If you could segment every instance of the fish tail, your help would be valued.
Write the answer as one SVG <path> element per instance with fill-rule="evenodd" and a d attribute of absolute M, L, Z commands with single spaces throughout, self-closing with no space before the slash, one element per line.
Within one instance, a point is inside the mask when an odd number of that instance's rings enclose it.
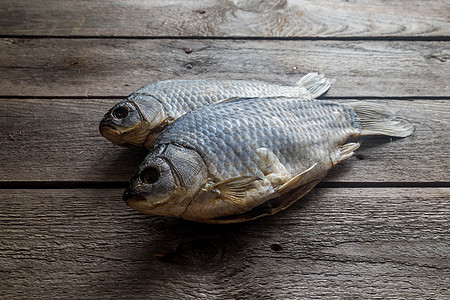
<path fill-rule="evenodd" d="M 314 72 L 315 73 L 309 73 L 300 79 L 295 85 L 297 86 L 304 87 L 311 95 L 313 99 L 318 97 L 322 95 L 326 92 L 327 92 L 330 87 L 330 85 L 329 81 L 325 76 L 325 75 Z"/>
<path fill-rule="evenodd" d="M 347 104 L 356 112 L 356 115 L 362 127 L 360 135 L 362 136 L 371 135 L 385 135 L 395 137 L 406 137 L 411 135 L 414 131 L 414 127 L 404 120 L 395 120 L 396 116 L 394 112 L 387 107 L 376 104 L 364 102 L 356 102 Z"/>

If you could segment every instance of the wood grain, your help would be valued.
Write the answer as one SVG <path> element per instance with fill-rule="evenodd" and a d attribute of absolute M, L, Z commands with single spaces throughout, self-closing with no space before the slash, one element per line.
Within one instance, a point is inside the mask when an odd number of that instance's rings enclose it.
<path fill-rule="evenodd" d="M 2 0 L 0 6 L 0 177 L 0 198 L 0 299 L 450 299 L 450 188 L 373 188 L 377 186 L 448 186 L 450 157 L 449 118 L 450 113 L 449 22 L 450 3 L 446 1 L 398 0 L 258 0 L 128 1 Z M 104 112 L 122 97 L 150 82 L 167 79 L 207 79 L 240 78 L 292 84 L 307 72 L 323 71 L 333 84 L 328 96 L 349 99 L 361 97 L 391 107 L 416 127 L 414 135 L 405 139 L 367 138 L 354 157 L 338 165 L 326 179 L 328 188 L 317 188 L 284 212 L 248 223 L 229 225 L 205 225 L 169 218 L 144 216 L 128 208 L 121 199 L 122 188 L 101 189 L 106 186 L 124 185 L 144 156 L 144 152 L 114 147 L 98 134 L 98 123 Z M 38 189 L 10 189 L 14 187 L 38 187 Z"/>
<path fill-rule="evenodd" d="M 2 250 L 0 256 L 2 276 L 1 285 L 2 295 L 5 299 L 40 298 L 90 299 L 95 298 L 126 299 L 199 299 L 226 299 L 339 298 L 423 298 L 444 299 L 449 297 L 450 275 L 449 203 L 450 189 L 425 188 L 317 189 L 284 212 L 248 223 L 221 226 L 192 223 L 176 219 L 146 216 L 133 212 L 120 199 L 121 189 L 105 190 L 86 189 L 68 190 L 0 190 L 0 221 Z"/>
<path fill-rule="evenodd" d="M 126 182 L 142 160 L 146 152 L 121 148 L 111 144 L 98 133 L 98 124 L 104 113 L 118 101 L 105 99 L 0 99 L 0 109 L 2 124 L 0 131 L 0 156 L 5 158 L 0 173 L 0 180 L 5 182 L 14 181 L 91 181 L 95 182 L 110 181 Z M 449 139 L 448 129 L 450 110 L 450 101 L 442 100 L 376 100 L 375 102 L 385 105 L 398 112 L 401 117 L 411 121 L 417 131 L 409 138 L 392 140 L 387 137 L 375 137 L 363 139 L 362 147 L 357 151 L 357 155 L 337 166 L 326 180 L 336 182 L 439 182 L 450 181 L 449 168 Z"/>
<path fill-rule="evenodd" d="M 149 82 L 167 79 L 220 79 L 224 78 L 255 79 L 281 83 L 294 83 L 308 72 L 323 71 L 332 81 L 333 85 L 328 96 L 354 97 L 371 96 L 375 97 L 436 96 L 450 96 L 448 57 L 450 53 L 446 42 L 352 41 L 262 41 L 246 40 L 238 41 L 216 40 L 186 40 L 158 39 L 154 40 L 100 39 L 0 39 L 0 95 L 45 96 L 93 96 L 126 95 Z"/>
<path fill-rule="evenodd" d="M 348 1 L 322 0 L 297 0 L 293 1 L 281 0 L 271 1 L 255 0 L 233 1 L 229 0 L 187 1 L 172 0 L 168 1 L 147 1 L 137 0 L 120 2 L 112 0 L 99 1 L 39 0 L 30 1 L 24 0 L 2 0 L 0 4 L 0 35 L 77 36 L 205 36 L 225 37 L 230 36 L 271 37 L 310 37 L 411 36 L 441 36 L 450 34 L 448 13 L 450 6 L 447 1 L 427 1 L 413 0 L 391 1 L 376 0 Z"/>

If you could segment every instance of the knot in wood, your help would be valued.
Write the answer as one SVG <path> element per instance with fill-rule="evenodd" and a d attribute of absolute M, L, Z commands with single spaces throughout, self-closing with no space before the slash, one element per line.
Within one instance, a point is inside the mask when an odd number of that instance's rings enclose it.
<path fill-rule="evenodd" d="M 206 238 L 201 239 L 188 241 L 180 243 L 175 252 L 164 254 L 164 260 L 175 263 L 191 265 L 202 266 L 212 266 L 220 262 L 222 258 L 223 254 L 223 246 L 219 241 Z"/>

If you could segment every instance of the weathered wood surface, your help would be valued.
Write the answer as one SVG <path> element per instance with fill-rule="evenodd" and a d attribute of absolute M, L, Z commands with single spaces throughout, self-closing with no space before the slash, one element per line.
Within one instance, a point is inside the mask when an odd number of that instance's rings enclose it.
<path fill-rule="evenodd" d="M 308 71 L 323 71 L 334 84 L 327 95 L 331 96 L 359 97 L 366 96 L 382 97 L 429 96 L 450 96 L 449 78 L 450 74 L 448 42 L 354 41 L 265 41 L 245 40 L 241 41 L 160 39 L 153 40 L 101 39 L 13 39 L 5 38 L 0 41 L 0 95 L 53 96 L 84 96 L 125 95 L 149 82 L 167 79 L 206 79 L 216 78 L 257 79 L 275 82 L 293 83 Z M 186 53 L 185 48 L 193 49 L 191 53 Z"/>
<path fill-rule="evenodd" d="M 7 158 L 3 162 L 3 166 L 0 170 L 0 181 L 93 181 L 97 182 L 112 181 L 126 182 L 142 160 L 146 152 L 121 148 L 111 144 L 98 133 L 99 121 L 107 110 L 119 100 L 95 99 L 1 99 L 0 104 L 2 124 L 0 140 L 0 156 Z M 450 157 L 449 152 L 450 137 L 448 131 L 450 111 L 450 100 L 377 100 L 377 102 L 398 111 L 398 115 L 410 121 L 417 128 L 412 137 L 393 140 L 387 137 L 363 138 L 363 146 L 357 151 L 358 155 L 337 166 L 326 181 L 353 182 L 435 182 L 450 181 L 449 166 Z"/>
<path fill-rule="evenodd" d="M 352 189 L 316 189 L 305 198 L 282 213 L 243 224 L 219 226 L 192 223 L 176 219 L 146 216 L 133 212 L 120 200 L 120 189 L 102 190 L 93 189 L 73 190 L 1 190 L 0 214 L 1 242 L 2 248 L 0 255 L 2 278 L 0 285 L 4 299 L 33 298 L 100 299 L 261 299 L 359 298 L 448 299 L 450 283 L 449 188 L 356 188 Z"/>
<path fill-rule="evenodd" d="M 274 1 L 254 0 L 234 1 L 230 0 L 186 1 L 173 0 L 167 1 L 145 1 L 141 0 L 127 1 L 88 1 L 2 0 L 0 4 L 0 35 L 76 36 L 212 36 L 216 37 L 231 36 L 272 37 L 326 37 L 381 36 L 441 36 L 450 34 L 449 19 L 450 4 L 446 1 L 432 1 L 410 0 L 393 1 L 373 0 L 351 1 L 319 0 L 278 0 Z"/>
<path fill-rule="evenodd" d="M 364 0 L 352 1 L 321 0 L 165 1 L 105 1 L 3 0 L 0 4 L 0 168 L 0 228 L 0 299 L 90 299 L 94 298 L 129 299 L 286 299 L 357 299 L 384 298 L 407 299 L 450 299 L 450 273 L 449 104 L 449 1 Z M 112 146 L 98 134 L 98 122 L 106 110 L 119 99 L 148 82 L 167 79 L 249 78 L 281 83 L 293 83 L 306 73 L 319 70 L 324 72 L 334 83 L 327 97 L 356 99 L 360 97 L 390 106 L 416 126 L 416 133 L 406 139 L 370 138 L 364 140 L 358 155 L 337 166 L 322 185 L 284 212 L 249 223 L 223 226 L 197 224 L 175 219 L 145 216 L 129 209 L 121 200 L 122 188 L 102 189 L 113 185 L 122 186 L 146 153 Z"/>

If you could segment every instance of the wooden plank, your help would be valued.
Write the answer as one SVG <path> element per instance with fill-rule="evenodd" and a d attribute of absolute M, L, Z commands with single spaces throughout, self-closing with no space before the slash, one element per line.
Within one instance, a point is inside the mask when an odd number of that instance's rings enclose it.
<path fill-rule="evenodd" d="M 450 96 L 448 57 L 448 44 L 444 42 L 357 41 L 266 41 L 245 40 L 239 41 L 217 40 L 178 40 L 164 39 L 160 40 L 58 39 L 5 39 L 0 39 L 0 95 L 53 96 L 124 95 L 152 81 L 168 79 L 220 79 L 224 78 L 257 79 L 281 83 L 294 83 L 304 74 L 311 71 L 322 71 L 332 80 L 333 86 L 327 95 L 351 97 L 372 96 L 378 97 L 387 96 Z M 186 54 L 186 48 L 193 50 Z"/>
<path fill-rule="evenodd" d="M 14 181 L 117 181 L 126 182 L 142 160 L 146 152 L 121 148 L 111 144 L 98 133 L 98 124 L 104 113 L 118 101 L 105 99 L 0 99 L 1 125 L 0 131 L 0 156 L 4 158 L 0 172 L 0 180 L 5 182 Z M 336 182 L 450 182 L 449 165 L 449 140 L 448 127 L 450 111 L 450 101 L 442 100 L 377 100 L 376 102 L 398 110 L 398 114 L 412 123 L 417 128 L 412 137 L 391 141 L 389 137 L 365 138 L 356 156 L 338 165 L 326 180 Z"/>
<path fill-rule="evenodd" d="M 38 0 L 31 1 L 23 0 L 2 0 L 0 4 L 0 35 L 72 36 L 76 35 L 93 36 L 217 36 L 314 37 L 393 36 L 441 36 L 450 34 L 448 14 L 450 7 L 448 1 L 434 1 L 404 0 L 400 1 L 366 0 L 354 2 L 326 0 L 265 1 L 261 0 L 227 1 L 214 0 L 202 1 L 145 1 L 139 0 L 118 2 L 110 0 L 92 2 L 87 0 L 82 1 Z"/>
<path fill-rule="evenodd" d="M 0 214 L 1 246 L 0 258 L 2 275 L 1 285 L 2 295 L 6 299 L 29 298 L 46 298 L 87 299 L 98 298 L 121 299 L 218 299 L 355 298 L 420 298 L 445 299 L 450 297 L 450 272 L 449 203 L 450 189 L 439 188 L 380 188 L 356 189 L 317 189 L 284 212 L 248 223 L 218 226 L 194 223 L 175 219 L 145 216 L 131 211 L 120 199 L 121 190 L 1 190 Z"/>

